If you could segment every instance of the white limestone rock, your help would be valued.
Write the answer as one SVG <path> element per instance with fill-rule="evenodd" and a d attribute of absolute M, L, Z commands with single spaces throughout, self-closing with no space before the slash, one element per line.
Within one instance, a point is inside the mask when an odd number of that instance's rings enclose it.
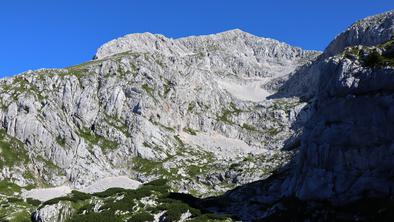
<path fill-rule="evenodd" d="M 271 39 L 257 37 L 239 30 L 233 30 L 217 34 L 173 39 L 149 33 L 128 35 L 105 44 L 97 50 L 96 59 L 83 64 L 63 69 L 44 69 L 23 73 L 14 77 L 0 80 L 0 128 L 6 136 L 20 142 L 20 150 L 26 160 L 20 159 L 4 167 L 0 175 L 1 180 L 9 180 L 22 186 L 38 186 L 22 195 L 44 201 L 51 198 L 67 194 L 71 189 L 90 193 L 102 191 L 110 187 L 136 188 L 141 184 L 162 177 L 169 179 L 173 190 L 197 194 L 202 197 L 224 192 L 234 187 L 268 177 L 272 172 L 290 159 L 292 152 L 281 149 L 290 137 L 302 127 L 302 122 L 295 118 L 299 113 L 305 113 L 303 107 L 307 104 L 296 98 L 269 99 L 277 90 L 268 90 L 263 86 L 274 79 L 285 78 L 299 68 L 315 59 L 321 52 L 303 50 Z M 63 201 L 57 205 L 46 206 L 38 211 L 46 221 L 61 220 L 71 213 L 72 207 Z M 292 124 L 299 121 L 299 127 L 295 129 Z M 66 185 L 68 190 L 59 189 Z M 52 188 L 42 190 L 43 186 Z"/>

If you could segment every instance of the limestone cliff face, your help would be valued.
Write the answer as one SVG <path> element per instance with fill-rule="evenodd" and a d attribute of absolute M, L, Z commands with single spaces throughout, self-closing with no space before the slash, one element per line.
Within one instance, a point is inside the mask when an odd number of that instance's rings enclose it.
<path fill-rule="evenodd" d="M 355 23 L 342 33 L 337 36 L 329 45 L 324 52 L 325 57 L 333 56 L 342 52 L 346 47 L 360 45 L 369 46 L 373 46 L 381 43 L 390 40 L 393 34 L 394 30 L 393 18 L 394 16 L 394 11 L 390 11 L 377 15 L 371 16 L 363 19 Z"/>
<path fill-rule="evenodd" d="M 392 50 L 394 49 L 393 40 L 394 19 L 393 12 L 383 14 L 367 18 L 356 23 L 334 40 L 322 56 L 328 56 L 335 51 L 335 56 L 330 57 L 320 64 L 320 75 L 315 105 L 316 111 L 306 125 L 297 162 L 293 187 L 295 194 L 302 199 L 327 199 L 337 202 L 344 202 L 362 198 L 366 195 L 374 196 L 393 194 L 393 179 L 394 153 L 392 148 L 393 144 L 394 129 L 392 123 L 394 77 L 393 58 Z"/>
<path fill-rule="evenodd" d="M 180 191 L 202 193 L 224 191 L 230 187 L 266 177 L 275 168 L 286 162 L 290 154 L 279 150 L 293 131 L 291 124 L 305 103 L 296 98 L 271 100 L 265 98 L 273 93 L 261 87 L 269 80 L 290 74 L 298 67 L 314 59 L 320 52 L 306 51 L 274 40 L 257 37 L 239 30 L 234 30 L 214 35 L 190 37 L 175 40 L 149 33 L 128 35 L 105 44 L 99 48 L 93 61 L 64 69 L 47 69 L 32 71 L 0 81 L 1 106 L 0 123 L 4 136 L 21 142 L 20 147 L 9 149 L 15 154 L 17 148 L 22 151 L 24 159 L 17 158 L 12 162 L 4 162 L 0 178 L 12 181 L 22 186 L 32 184 L 39 186 L 46 184 L 51 186 L 68 185 L 74 188 L 84 187 L 101 178 L 124 175 L 144 183 L 158 177 L 168 177 Z"/>
<path fill-rule="evenodd" d="M 246 221 L 256 218 L 268 217 L 273 215 L 278 216 L 285 207 L 287 198 L 293 198 L 313 204 L 309 205 L 310 209 L 321 209 L 321 214 L 314 212 L 315 216 L 328 215 L 328 206 L 320 207 L 315 201 L 322 201 L 339 206 L 370 198 L 385 198 L 389 200 L 393 194 L 394 188 L 394 153 L 393 148 L 394 140 L 393 116 L 394 62 L 394 18 L 393 11 L 370 17 L 357 22 L 337 37 L 317 60 L 302 68 L 304 72 L 290 77 L 284 85 L 279 93 L 273 97 L 289 96 L 294 93 L 302 96 L 302 91 L 287 88 L 291 86 L 298 86 L 300 82 L 306 78 L 314 79 L 316 83 L 308 93 L 310 97 L 308 106 L 312 114 L 305 123 L 304 130 L 300 136 L 298 152 L 294 159 L 278 173 L 266 180 L 243 186 L 226 194 L 225 197 L 233 200 L 235 204 L 228 207 Z M 357 213 L 368 214 L 366 211 L 350 214 L 351 221 L 357 217 Z M 261 205 L 274 207 L 258 211 L 256 208 Z M 247 200 L 255 203 L 241 206 L 240 203 Z M 304 219 L 313 219 L 312 215 Z M 310 75 L 305 77 L 300 74 Z"/>

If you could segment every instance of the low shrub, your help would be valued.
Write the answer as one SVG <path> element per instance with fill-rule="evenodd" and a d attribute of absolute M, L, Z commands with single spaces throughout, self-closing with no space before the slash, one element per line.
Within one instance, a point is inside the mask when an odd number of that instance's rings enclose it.
<path fill-rule="evenodd" d="M 112 213 L 110 212 L 102 212 L 98 213 L 90 213 L 83 215 L 74 215 L 68 222 L 109 222 L 123 222 L 123 220 Z"/>
<path fill-rule="evenodd" d="M 172 202 L 164 204 L 158 208 L 161 208 L 162 210 L 166 210 L 166 212 L 164 215 L 166 219 L 167 222 L 178 221 L 182 215 L 182 214 L 187 212 L 189 211 L 192 215 L 192 217 L 196 217 L 200 215 L 202 215 L 201 214 L 200 210 L 193 208 L 186 204 L 178 201 L 171 200 Z"/>
<path fill-rule="evenodd" d="M 127 222 L 149 222 L 154 221 L 154 216 L 149 213 L 145 211 L 141 212 L 140 212 L 133 215 Z"/>
<path fill-rule="evenodd" d="M 364 65 L 368 67 L 373 67 L 380 66 L 384 64 L 384 57 L 377 52 L 378 51 L 374 51 L 368 55 L 364 60 Z"/>
<path fill-rule="evenodd" d="M 71 193 L 71 199 L 73 202 L 85 200 L 89 199 L 93 196 L 92 195 L 85 193 L 74 190 Z"/>
<path fill-rule="evenodd" d="M 41 203 L 41 201 L 35 199 L 29 198 L 27 198 L 26 201 L 27 203 L 32 205 L 35 206 L 39 206 Z"/>
<path fill-rule="evenodd" d="M 93 194 L 93 196 L 98 196 L 96 197 L 104 198 L 108 197 L 113 196 L 120 193 L 125 193 L 126 191 L 125 189 L 121 188 L 110 188 L 102 192 L 98 192 Z"/>

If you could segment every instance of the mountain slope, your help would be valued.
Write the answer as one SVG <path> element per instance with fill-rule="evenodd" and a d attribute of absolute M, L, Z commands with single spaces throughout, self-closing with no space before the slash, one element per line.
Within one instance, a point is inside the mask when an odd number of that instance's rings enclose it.
<path fill-rule="evenodd" d="M 264 89 L 264 84 L 274 78 L 288 75 L 302 65 L 315 59 L 319 52 L 307 51 L 273 40 L 257 37 L 239 30 L 233 30 L 215 35 L 190 37 L 173 40 L 160 35 L 146 33 L 129 35 L 100 46 L 93 61 L 64 69 L 46 69 L 28 72 L 0 81 L 0 123 L 4 137 L 19 141 L 19 146 L 8 150 L 19 157 L 12 162 L 2 158 L 3 168 L 0 174 L 2 180 L 15 184 L 24 189 L 64 186 L 74 189 L 81 189 L 108 177 L 125 176 L 143 183 L 162 177 L 168 179 L 173 190 L 191 193 L 204 196 L 221 193 L 233 187 L 267 177 L 278 167 L 287 162 L 293 152 L 279 150 L 297 127 L 290 128 L 305 103 L 296 98 L 271 100 L 265 98 L 274 92 Z M 2 146 L 2 153 L 8 147 Z"/>
<path fill-rule="evenodd" d="M 12 214 L 2 218 L 16 221 L 30 210 L 39 208 L 33 215 L 34 221 L 92 221 L 113 219 L 120 221 L 233 221 L 351 221 L 392 220 L 393 194 L 392 104 L 394 64 L 394 11 L 360 20 L 338 36 L 323 53 L 302 50 L 270 39 L 261 38 L 236 30 L 212 35 L 172 39 L 149 33 L 128 35 L 105 44 L 99 48 L 93 61 L 62 70 L 42 70 L 29 72 L 13 78 L 2 80 L 2 152 L 12 153 L 2 160 L 4 182 L 2 200 Z M 84 191 L 95 188 L 90 194 L 76 191 L 42 203 L 32 199 L 25 200 L 17 199 L 22 191 L 15 183 L 28 188 L 63 185 Z M 144 183 L 136 190 L 113 188 L 100 193 L 96 188 L 109 187 L 102 182 L 113 184 L 109 176 L 119 181 L 119 176 L 127 176 L 133 186 L 140 186 L 135 180 Z M 190 195 L 201 197 L 226 192 L 220 196 L 199 199 Z"/>
<path fill-rule="evenodd" d="M 337 37 L 319 58 L 305 69 L 313 72 L 318 82 L 309 106 L 313 107 L 310 118 L 305 124 L 304 132 L 300 135 L 299 151 L 292 161 L 269 179 L 242 186 L 228 193 L 218 199 L 226 199 L 228 206 L 218 208 L 213 206 L 215 210 L 234 214 L 246 221 L 258 218 L 268 221 L 287 220 L 294 217 L 296 221 L 375 221 L 390 221 L 394 217 L 390 212 L 393 207 L 393 163 L 394 153 L 392 148 L 393 140 L 392 118 L 394 63 L 394 12 L 392 11 L 358 21 Z M 288 81 L 299 82 L 294 77 Z"/>

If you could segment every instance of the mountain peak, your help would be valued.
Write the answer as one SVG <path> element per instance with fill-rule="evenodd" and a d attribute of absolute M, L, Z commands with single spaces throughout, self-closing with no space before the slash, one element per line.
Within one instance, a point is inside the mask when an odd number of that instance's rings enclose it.
<path fill-rule="evenodd" d="M 237 29 L 233 29 L 225 31 L 224 31 L 216 34 L 219 35 L 227 35 L 225 34 L 230 35 L 253 35 L 240 29 L 236 28 Z"/>
<path fill-rule="evenodd" d="M 154 34 L 147 32 L 144 33 L 139 33 L 129 34 L 119 38 L 110 41 L 102 45 L 97 51 L 95 57 L 96 59 L 100 59 L 116 54 L 128 51 L 141 52 L 145 52 L 155 50 L 160 50 L 165 53 L 169 51 L 167 49 L 173 45 L 172 40 L 160 34 Z"/>
<path fill-rule="evenodd" d="M 141 33 L 137 33 L 129 34 L 119 38 L 110 41 L 102 45 L 97 51 L 95 58 L 100 59 L 116 54 L 128 51 L 139 52 L 149 52 L 160 51 L 160 53 L 168 54 L 176 52 L 179 54 L 187 53 L 188 50 L 185 48 L 181 42 L 188 41 L 196 41 L 196 39 L 201 39 L 204 41 L 208 38 L 231 38 L 239 36 L 254 36 L 239 29 L 234 29 L 215 34 L 183 37 L 176 39 L 172 39 L 160 34 L 154 34 L 149 32 Z"/>
<path fill-rule="evenodd" d="M 269 52 L 278 53 L 282 54 L 289 50 L 296 53 L 302 53 L 302 49 L 292 46 L 274 39 L 259 37 L 239 29 L 233 29 L 215 34 L 192 36 L 184 37 L 176 39 L 169 38 L 160 34 L 153 34 L 148 32 L 142 33 L 129 34 L 119 38 L 115 39 L 104 44 L 98 49 L 94 59 L 102 59 L 117 54 L 130 51 L 130 52 L 143 53 L 159 53 L 164 55 L 179 56 L 191 54 L 213 46 L 218 49 L 223 50 L 242 50 L 244 54 L 249 50 L 254 49 L 258 51 L 264 51 L 269 54 Z"/>

